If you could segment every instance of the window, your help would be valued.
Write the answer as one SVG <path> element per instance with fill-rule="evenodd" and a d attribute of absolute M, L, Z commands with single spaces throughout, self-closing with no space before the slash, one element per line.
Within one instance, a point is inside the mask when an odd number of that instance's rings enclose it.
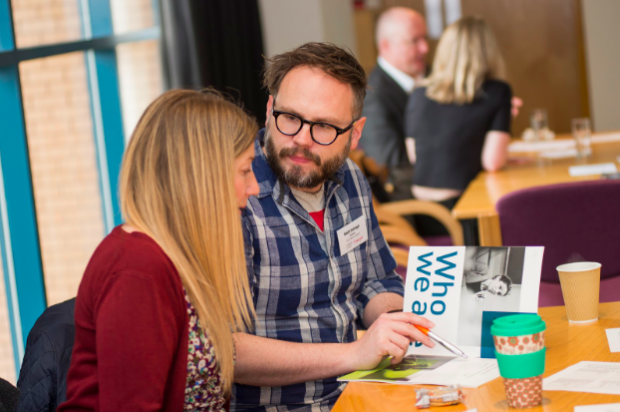
<path fill-rule="evenodd" d="M 0 261 L 0 376 L 15 382 L 23 356 L 24 346 L 29 331 L 44 308 L 75 296 L 82 274 L 93 251 L 102 239 L 121 219 L 117 196 L 118 174 L 125 145 L 141 114 L 149 103 L 163 91 L 157 9 L 153 0 L 10 0 L 0 0 L 0 125 Z"/>
<path fill-rule="evenodd" d="M 17 48 L 32 47 L 83 39 L 80 18 L 79 0 L 52 1 L 30 0 L 12 0 L 13 21 L 15 33 L 15 43 Z"/>
<path fill-rule="evenodd" d="M 48 306 L 58 303 L 75 296 L 85 267 L 92 253 L 105 234 L 92 118 L 90 108 L 85 52 L 76 52 L 22 62 L 19 67 L 29 155 L 46 292 Z"/>
<path fill-rule="evenodd" d="M 159 45 L 158 41 L 137 42 L 122 44 L 116 47 L 118 61 L 124 132 L 126 141 L 128 141 L 140 117 L 146 108 L 161 92 L 163 85 Z"/>

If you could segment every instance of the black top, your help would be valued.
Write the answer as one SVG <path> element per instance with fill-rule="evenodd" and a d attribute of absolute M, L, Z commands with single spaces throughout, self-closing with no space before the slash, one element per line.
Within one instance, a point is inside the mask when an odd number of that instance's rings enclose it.
<path fill-rule="evenodd" d="M 0 379 L 0 412 L 13 412 L 18 402 L 19 396 L 19 390 L 15 387 L 9 382 L 1 378 Z"/>
<path fill-rule="evenodd" d="M 487 131 L 498 131 L 510 133 L 511 115 L 511 101 L 512 93 L 509 85 L 500 81 L 490 80 L 483 83 L 481 90 L 472 103 L 460 105 L 456 104 L 442 104 L 428 98 L 425 87 L 416 88 L 409 100 L 406 110 L 405 125 L 406 136 L 415 138 L 416 158 L 414 184 L 428 187 L 464 190 L 482 169 L 481 157 Z"/>

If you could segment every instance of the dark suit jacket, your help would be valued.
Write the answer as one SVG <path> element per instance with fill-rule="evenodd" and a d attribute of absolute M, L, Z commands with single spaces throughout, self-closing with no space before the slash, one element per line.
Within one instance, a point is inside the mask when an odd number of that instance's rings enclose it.
<path fill-rule="evenodd" d="M 70 300 L 48 307 L 38 319 L 28 335 L 26 349 L 17 385 L 21 392 L 20 399 L 16 412 L 54 412 L 59 404 L 66 400 L 66 382 L 74 341 L 75 331 L 74 318 L 75 298 Z"/>
<path fill-rule="evenodd" d="M 405 143 L 404 120 L 404 114 L 408 99 L 408 95 L 378 64 L 370 74 L 368 81 L 369 88 L 364 103 L 363 116 L 368 117 L 361 136 L 360 144 L 366 155 L 373 158 L 378 164 L 387 166 L 389 168 L 406 166 L 410 165 L 407 155 Z"/>

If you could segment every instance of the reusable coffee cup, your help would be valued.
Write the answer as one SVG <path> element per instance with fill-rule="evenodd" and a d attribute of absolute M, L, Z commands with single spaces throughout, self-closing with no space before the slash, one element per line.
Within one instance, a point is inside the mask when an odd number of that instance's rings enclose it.
<path fill-rule="evenodd" d="M 601 264 L 594 262 L 576 262 L 561 265 L 556 268 L 559 274 L 560 282 L 568 319 L 570 323 L 589 323 L 598 320 L 598 312 Z"/>
<path fill-rule="evenodd" d="M 527 408 L 542 405 L 542 377 L 545 367 L 545 357 L 546 351 L 544 334 L 546 327 L 545 322 L 536 314 L 516 314 L 502 317 L 494 320 L 491 330 L 495 344 L 495 353 L 498 363 L 500 374 L 504 379 L 504 385 L 509 406 L 515 408 Z"/>

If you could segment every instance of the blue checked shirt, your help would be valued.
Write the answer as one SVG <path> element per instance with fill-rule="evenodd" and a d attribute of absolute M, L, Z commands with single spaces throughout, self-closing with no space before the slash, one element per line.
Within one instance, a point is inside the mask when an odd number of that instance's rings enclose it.
<path fill-rule="evenodd" d="M 253 167 L 260 189 L 258 197 L 250 199 L 243 217 L 246 255 L 250 285 L 257 314 L 255 334 L 262 337 L 300 343 L 344 343 L 356 340 L 356 332 L 367 304 L 376 294 L 384 292 L 404 293 L 403 280 L 394 271 L 396 263 L 391 252 L 382 235 L 373 208 L 370 188 L 361 171 L 349 159 L 339 170 L 333 179 L 325 183 L 325 216 L 323 233 L 309 214 L 295 199 L 289 187 L 279 182 L 271 169 L 257 139 Z M 329 411 L 346 385 L 333 378 L 279 387 L 258 387 L 235 384 L 231 410 L 278 411 L 300 410 L 313 411 Z M 366 219 L 369 241 L 342 255 L 336 231 L 362 216 Z"/>

